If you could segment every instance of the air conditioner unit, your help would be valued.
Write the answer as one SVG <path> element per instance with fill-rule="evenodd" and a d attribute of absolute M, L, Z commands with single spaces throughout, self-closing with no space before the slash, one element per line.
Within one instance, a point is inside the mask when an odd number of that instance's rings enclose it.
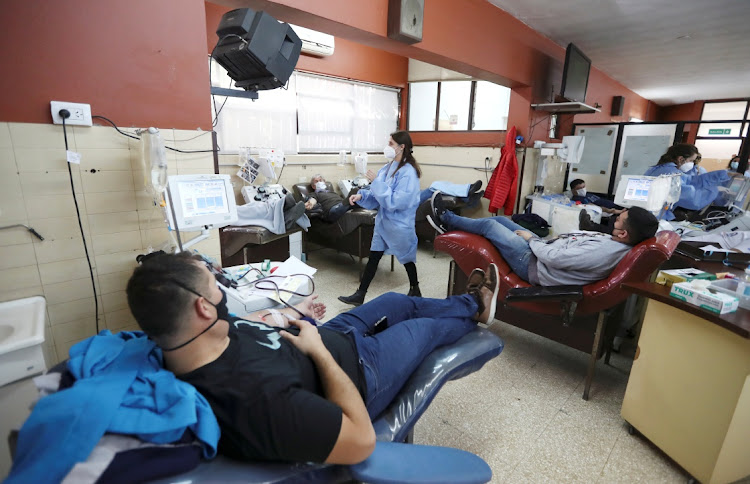
<path fill-rule="evenodd" d="M 320 32 L 290 24 L 293 29 L 302 41 L 301 53 L 317 56 L 329 56 L 333 54 L 335 45 L 334 36 Z"/>

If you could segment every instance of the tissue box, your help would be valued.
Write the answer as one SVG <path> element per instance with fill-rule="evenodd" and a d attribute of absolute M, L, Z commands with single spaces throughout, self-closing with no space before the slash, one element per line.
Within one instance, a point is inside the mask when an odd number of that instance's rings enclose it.
<path fill-rule="evenodd" d="M 693 287 L 690 282 L 673 283 L 669 296 L 671 296 L 715 313 L 722 314 L 732 312 L 737 310 L 739 301 L 737 297 L 720 292 L 712 293 L 708 290 L 699 290 Z"/>
<path fill-rule="evenodd" d="M 713 274 L 692 268 L 664 270 L 658 272 L 655 282 L 670 287 L 674 283 L 689 282 L 696 279 L 715 280 L 716 276 Z"/>

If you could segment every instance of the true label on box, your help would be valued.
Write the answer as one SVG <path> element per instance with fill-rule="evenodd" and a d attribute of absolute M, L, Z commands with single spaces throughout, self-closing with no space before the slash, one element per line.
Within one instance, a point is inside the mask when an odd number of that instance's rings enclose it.
<path fill-rule="evenodd" d="M 703 290 L 697 289 L 689 282 L 673 283 L 669 296 L 671 296 L 715 313 L 722 314 L 729 313 L 737 310 L 739 301 L 737 297 L 720 292 L 711 292 L 707 289 Z"/>

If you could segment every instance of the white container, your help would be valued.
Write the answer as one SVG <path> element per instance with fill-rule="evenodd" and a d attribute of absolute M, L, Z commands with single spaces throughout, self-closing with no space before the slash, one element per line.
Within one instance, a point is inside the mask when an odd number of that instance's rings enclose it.
<path fill-rule="evenodd" d="M 570 206 L 540 197 L 536 195 L 531 195 L 526 198 L 532 201 L 532 205 L 531 212 L 545 219 L 550 226 L 550 235 L 552 236 L 579 231 L 579 215 L 581 210 L 586 209 L 590 216 L 592 221 L 600 224 L 602 215 L 601 207 L 594 205 L 576 205 Z"/>
<path fill-rule="evenodd" d="M 713 289 L 720 292 L 738 297 L 739 301 L 739 307 L 746 309 L 750 309 L 750 301 L 746 298 L 739 297 L 738 293 L 738 287 L 741 281 L 737 279 L 726 278 L 712 281 L 708 289 Z"/>
<path fill-rule="evenodd" d="M 24 378 L 40 373 L 46 370 L 42 347 L 44 340 L 45 310 L 46 302 L 44 298 L 40 296 L 33 297 L 0 303 L 0 386 Z"/>

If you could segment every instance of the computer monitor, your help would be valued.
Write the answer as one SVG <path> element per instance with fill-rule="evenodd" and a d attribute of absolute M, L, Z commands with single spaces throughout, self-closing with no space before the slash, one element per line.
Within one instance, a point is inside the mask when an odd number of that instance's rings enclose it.
<path fill-rule="evenodd" d="M 207 174 L 203 175 L 174 175 L 168 177 L 167 213 L 169 225 L 172 230 L 187 231 L 194 231 L 206 229 L 220 228 L 236 222 L 238 218 L 234 192 L 229 175 Z M 174 209 L 174 219 L 172 213 Z"/>
<path fill-rule="evenodd" d="M 591 64 L 590 59 L 574 44 L 570 43 L 567 47 L 561 87 L 561 96 L 570 101 L 581 102 L 585 102 L 587 87 Z"/>
<path fill-rule="evenodd" d="M 728 197 L 731 201 L 731 206 L 732 206 L 740 210 L 747 210 L 750 199 L 750 180 L 743 177 L 734 177 L 730 183 Z"/>
<path fill-rule="evenodd" d="M 673 183 L 679 183 L 679 178 L 663 176 L 659 177 L 655 177 L 638 175 L 623 175 L 619 181 L 615 194 L 615 204 L 627 207 L 640 207 L 655 213 L 660 211 L 668 204 L 676 202 L 676 190 L 672 186 Z"/>

